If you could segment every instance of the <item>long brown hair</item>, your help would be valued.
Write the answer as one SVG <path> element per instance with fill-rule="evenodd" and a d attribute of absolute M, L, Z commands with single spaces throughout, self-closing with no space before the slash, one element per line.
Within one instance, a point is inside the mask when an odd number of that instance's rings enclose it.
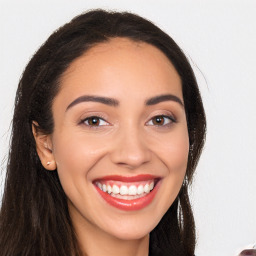
<path fill-rule="evenodd" d="M 68 210 L 66 197 L 59 181 L 57 171 L 49 172 L 43 168 L 36 151 L 35 143 L 31 129 L 32 121 L 36 121 L 42 131 L 46 134 L 52 134 L 54 127 L 52 112 L 52 102 L 58 92 L 60 85 L 59 81 L 63 73 L 74 60 L 95 45 L 116 37 L 124 37 L 136 41 L 145 42 L 158 48 L 165 54 L 175 67 L 182 81 L 182 88 L 189 134 L 190 146 L 188 164 L 185 179 L 179 194 L 175 201 L 154 230 L 150 233 L 150 253 L 159 252 L 168 255 L 194 255 L 195 243 L 195 225 L 187 191 L 190 184 L 204 143 L 206 126 L 205 114 L 198 86 L 190 64 L 181 50 L 171 37 L 149 21 L 134 14 L 123 12 L 109 12 L 102 10 L 93 10 L 78 16 L 53 33 L 34 55 L 28 64 L 19 83 L 15 101 L 15 108 L 12 126 L 11 144 L 9 154 L 4 192 L 0 214 L 0 250 L 2 256 L 29 255 L 55 256 L 60 255 L 80 255 L 79 248 Z"/>

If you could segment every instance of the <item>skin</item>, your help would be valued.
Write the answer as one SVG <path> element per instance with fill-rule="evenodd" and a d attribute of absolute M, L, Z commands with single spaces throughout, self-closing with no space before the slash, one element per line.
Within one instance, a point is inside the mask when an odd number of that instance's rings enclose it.
<path fill-rule="evenodd" d="M 60 180 L 68 199 L 69 211 L 82 249 L 90 256 L 99 255 L 148 255 L 149 235 L 176 198 L 182 184 L 186 170 L 189 147 L 189 142 L 185 111 L 183 105 L 173 100 L 166 100 L 153 105 L 145 105 L 145 101 L 158 95 L 171 94 L 177 97 L 183 102 L 181 83 L 180 77 L 172 64 L 160 50 L 148 44 L 135 42 L 124 38 L 117 38 L 95 46 L 73 62 L 62 76 L 61 83 L 61 90 L 53 101 L 54 132 L 50 135 L 39 134 L 33 129 L 37 145 L 37 150 L 42 163 L 46 169 L 51 170 L 57 169 Z M 161 177 L 159 190 L 151 203 L 143 209 L 135 211 L 124 211 L 110 205 L 101 198 L 92 182 L 96 179 L 109 175 L 135 176 L 140 174 L 149 174 Z M 83 95 L 89 95 L 113 98 L 119 102 L 118 106 L 110 106 L 97 102 L 82 102 L 67 108 L 74 100 Z M 99 116 L 97 125 L 92 126 L 90 116 Z M 161 116 L 162 124 L 157 124 L 155 116 Z M 177 121 L 173 122 L 170 118 L 162 116 L 170 116 Z"/>

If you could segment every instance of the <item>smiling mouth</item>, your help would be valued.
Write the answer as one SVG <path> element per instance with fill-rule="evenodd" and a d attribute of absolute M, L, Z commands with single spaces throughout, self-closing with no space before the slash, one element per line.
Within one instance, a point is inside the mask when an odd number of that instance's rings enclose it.
<path fill-rule="evenodd" d="M 139 198 L 145 196 L 153 190 L 155 184 L 155 180 L 148 180 L 148 181 L 132 183 L 127 183 L 111 181 L 106 181 L 96 182 L 96 186 L 102 190 L 104 192 L 105 192 L 114 197 L 122 199 L 131 200 Z"/>
<path fill-rule="evenodd" d="M 111 205 L 122 210 L 138 210 L 143 208 L 150 204 L 154 197 L 158 189 L 159 185 L 160 178 L 153 177 L 152 175 L 139 175 L 131 177 L 115 176 L 110 176 L 99 179 L 93 182 L 97 190 L 104 200 Z"/>

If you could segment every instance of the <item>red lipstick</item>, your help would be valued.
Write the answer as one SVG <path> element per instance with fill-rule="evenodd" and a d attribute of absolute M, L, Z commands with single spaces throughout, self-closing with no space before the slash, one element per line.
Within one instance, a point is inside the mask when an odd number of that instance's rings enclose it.
<path fill-rule="evenodd" d="M 160 178 L 156 178 L 155 176 L 149 175 L 141 175 L 128 177 L 126 176 L 118 176 L 114 175 L 116 176 L 108 176 L 101 178 L 94 182 L 95 187 L 98 192 L 105 201 L 112 206 L 113 206 L 121 210 L 128 211 L 132 211 L 139 210 L 147 206 L 151 203 L 155 196 L 157 192 L 160 185 Z M 113 181 L 131 183 L 131 185 L 134 181 L 136 183 L 141 181 L 142 182 L 148 181 L 150 180 L 154 180 L 155 184 L 155 185 L 152 191 L 138 198 L 134 199 L 123 199 L 119 197 L 115 197 L 108 193 L 101 190 L 96 184 L 96 182 L 106 182 Z"/>
<path fill-rule="evenodd" d="M 152 175 L 142 174 L 141 175 L 131 176 L 126 176 L 112 175 L 103 177 L 97 180 L 111 180 L 115 181 L 130 182 L 144 181 L 154 179 L 158 178 L 157 177 Z"/>

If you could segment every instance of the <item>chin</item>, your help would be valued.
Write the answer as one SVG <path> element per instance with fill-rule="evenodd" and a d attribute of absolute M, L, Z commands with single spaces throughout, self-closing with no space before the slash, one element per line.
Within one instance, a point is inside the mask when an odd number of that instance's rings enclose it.
<path fill-rule="evenodd" d="M 149 235 L 149 234 L 157 225 L 161 218 L 159 220 L 152 220 L 152 215 L 149 219 L 147 218 L 142 216 L 142 219 L 138 218 L 135 222 L 135 223 L 131 221 L 125 223 L 125 219 L 122 224 L 118 225 L 118 223 L 111 229 L 107 229 L 106 232 L 107 232 L 114 237 L 115 237 L 122 240 L 135 240 L 142 239 Z M 139 219 L 139 223 L 138 225 L 138 221 Z"/>
<path fill-rule="evenodd" d="M 123 240 L 139 240 L 144 238 L 150 234 L 151 230 L 139 231 L 135 231 L 135 232 L 132 230 L 125 230 L 122 232 L 116 232 L 112 235 L 118 239 Z"/>

